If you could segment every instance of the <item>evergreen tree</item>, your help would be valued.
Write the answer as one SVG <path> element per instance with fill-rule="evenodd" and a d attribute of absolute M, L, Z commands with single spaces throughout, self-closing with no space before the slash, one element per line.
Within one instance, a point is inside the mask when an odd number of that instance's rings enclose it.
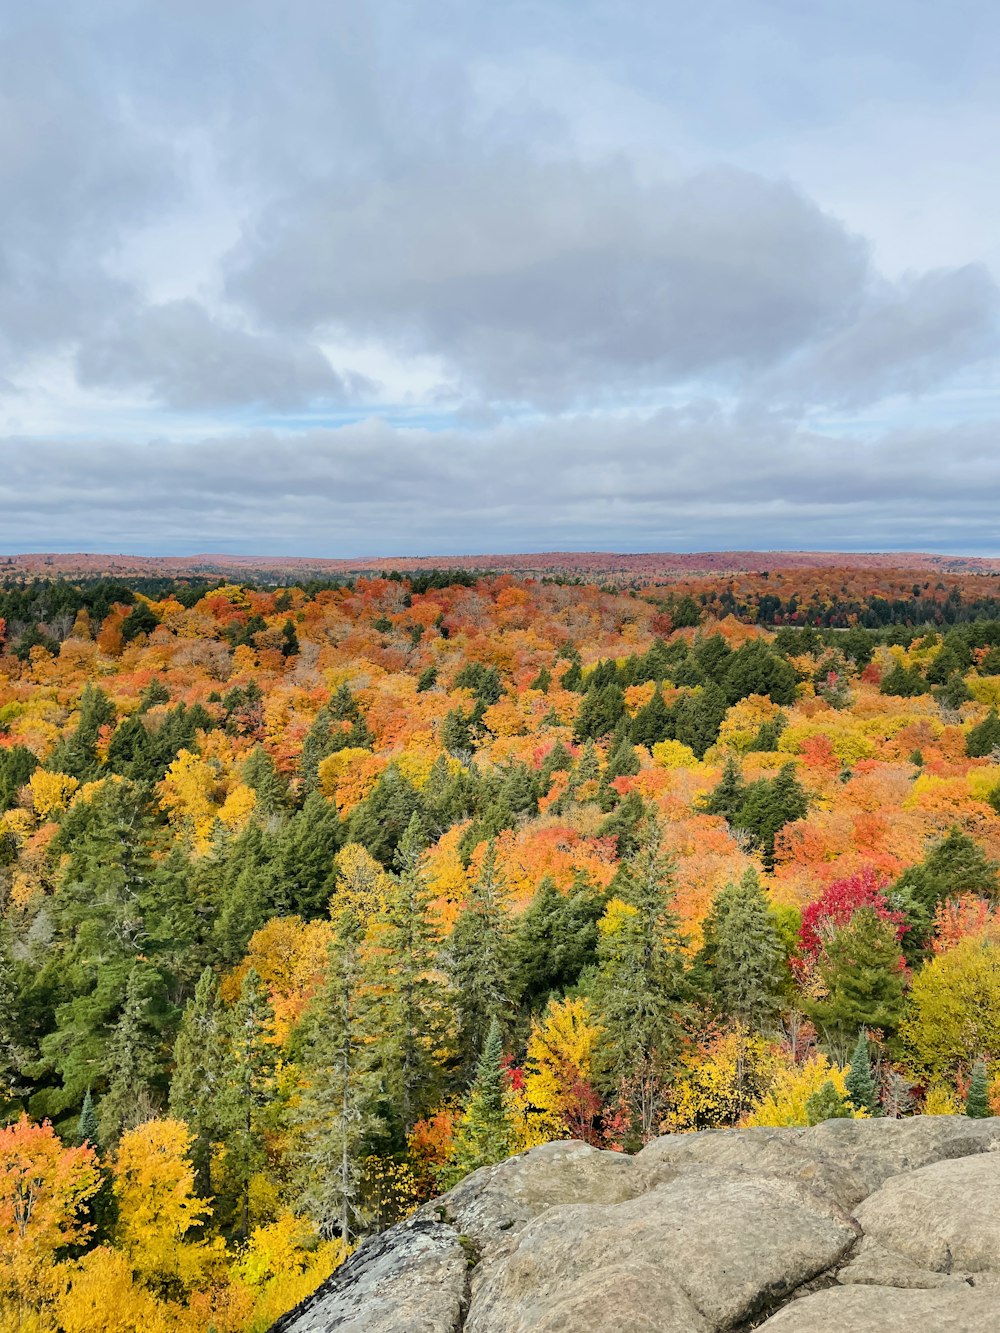
<path fill-rule="evenodd" d="M 620 687 L 614 682 L 594 687 L 593 678 L 583 700 L 575 723 L 575 740 L 582 741 L 589 739 L 599 739 L 614 730 L 617 723 L 625 714 L 624 694 Z"/>
<path fill-rule="evenodd" d="M 717 740 L 722 722 L 728 709 L 725 693 L 717 684 L 709 683 L 695 693 L 685 695 L 674 707 L 674 738 L 691 749 L 700 760 L 706 752 Z"/>
<path fill-rule="evenodd" d="M 515 1141 L 505 1093 L 502 1034 L 498 1020 L 494 1016 L 487 1031 L 464 1113 L 460 1119 L 447 1165 L 441 1175 L 441 1185 L 446 1188 L 480 1167 L 503 1161 L 514 1149 Z"/>
<path fill-rule="evenodd" d="M 77 1127 L 77 1137 L 80 1144 L 87 1144 L 96 1148 L 100 1142 L 99 1122 L 90 1089 L 86 1092 Z"/>
<path fill-rule="evenodd" d="M 268 818 L 284 813 L 291 803 L 288 780 L 278 772 L 271 758 L 261 745 L 257 745 L 243 765 L 242 774 L 244 782 L 255 792 L 256 811 Z"/>
<path fill-rule="evenodd" d="M 560 995 L 577 984 L 585 968 L 596 960 L 597 922 L 606 904 L 606 894 L 596 891 L 583 879 L 564 895 L 547 875 L 540 883 L 528 907 L 516 920 L 511 938 L 510 971 L 512 990 L 522 1008 L 532 1012 L 541 1012 L 552 994 Z"/>
<path fill-rule="evenodd" d="M 397 847 L 413 815 L 423 810 L 419 794 L 414 787 L 399 771 L 395 765 L 390 765 L 383 773 L 370 793 L 352 812 L 348 826 L 348 840 L 363 845 L 386 869 L 392 866 Z"/>
<path fill-rule="evenodd" d="M 763 640 L 755 639 L 747 642 L 732 654 L 726 665 L 723 686 L 727 701 L 731 705 L 751 695 L 767 695 L 778 705 L 794 704 L 797 679 L 795 670 L 787 660 L 774 653 Z"/>
<path fill-rule="evenodd" d="M 784 950 L 757 873 L 750 867 L 738 882 L 729 884 L 720 892 L 713 907 L 709 931 L 714 947 L 712 979 L 716 996 L 724 1013 L 753 1028 L 764 1029 L 778 1014 L 784 982 Z"/>
<path fill-rule="evenodd" d="M 191 1155 L 200 1194 L 207 1197 L 212 1192 L 211 1169 L 212 1144 L 221 1139 L 219 1108 L 220 1093 L 223 1085 L 226 1031 L 224 1014 L 219 1001 L 216 982 L 211 968 L 206 967 L 199 978 L 193 998 L 186 1007 L 174 1046 L 174 1067 L 169 1100 L 171 1114 L 185 1121 L 193 1136 Z"/>
<path fill-rule="evenodd" d="M 1000 716 L 995 705 L 984 720 L 971 728 L 966 737 L 966 752 L 969 757 L 985 757 L 1000 749 Z"/>
<path fill-rule="evenodd" d="M 714 789 L 702 800 L 700 808 L 706 813 L 721 816 L 732 824 L 742 806 L 747 789 L 739 765 L 732 756 L 726 756 L 721 779 Z"/>
<path fill-rule="evenodd" d="M 107 1147 L 114 1145 L 124 1130 L 132 1128 L 151 1116 L 159 1104 L 159 1083 L 162 1070 L 160 1055 L 161 1040 L 150 1007 L 151 989 L 158 979 L 144 965 L 136 964 L 129 973 L 124 1005 L 107 1047 L 107 1091 L 101 1100 L 99 1120 L 101 1143 Z"/>
<path fill-rule="evenodd" d="M 479 1056 L 490 1023 L 495 1017 L 503 1026 L 511 1010 L 510 929 L 506 907 L 506 889 L 496 867 L 496 846 L 490 841 L 481 868 L 453 930 L 446 957 L 446 966 L 453 990 L 460 1056 L 464 1067 L 470 1070 Z"/>
<path fill-rule="evenodd" d="M 226 1147 L 224 1187 L 220 1190 L 236 1235 L 245 1240 L 249 1233 L 249 1194 L 251 1178 L 264 1168 L 266 1160 L 264 1135 L 274 1094 L 273 1077 L 276 1054 L 273 1042 L 273 1015 L 266 991 L 258 973 L 252 967 L 245 975 L 238 1000 L 230 1012 L 226 1026 L 224 1055 L 217 1107 L 219 1126 Z"/>
<path fill-rule="evenodd" d="M 666 739 L 673 739 L 674 723 L 673 715 L 664 702 L 658 687 L 648 703 L 639 710 L 632 722 L 632 739 L 636 744 L 640 744 L 651 750 L 654 745 Z"/>
<path fill-rule="evenodd" d="M 627 719 L 622 719 L 616 727 L 613 743 L 608 753 L 604 774 L 604 780 L 607 784 L 619 777 L 637 775 L 640 771 L 640 764 L 638 756 L 629 737 L 629 729 Z"/>
<path fill-rule="evenodd" d="M 830 1119 L 841 1118 L 851 1118 L 851 1108 L 837 1090 L 832 1081 L 828 1079 L 807 1099 L 805 1107 L 807 1122 L 811 1127 Z"/>
<path fill-rule="evenodd" d="M 114 707 L 105 693 L 98 687 L 89 682 L 85 686 L 79 700 L 79 713 L 77 725 L 74 731 L 56 746 L 45 766 L 52 771 L 68 773 L 82 782 L 95 778 L 99 771 L 96 749 L 101 728 L 114 721 L 115 715 Z"/>
<path fill-rule="evenodd" d="M 989 1118 L 992 1114 L 988 1099 L 988 1082 L 986 1062 L 980 1058 L 974 1063 L 964 1112 L 966 1116 L 974 1118 Z"/>
<path fill-rule="evenodd" d="M 343 839 L 343 830 L 335 805 L 314 791 L 307 796 L 302 808 L 283 827 L 275 843 L 274 869 L 275 889 L 275 908 L 283 914 L 297 914 L 308 920 L 324 915 L 327 911 L 336 871 L 336 853 Z"/>
<path fill-rule="evenodd" d="M 732 826 L 749 835 L 753 845 L 761 850 L 765 869 L 773 871 L 776 837 L 785 824 L 804 817 L 808 809 L 808 797 L 795 776 L 795 764 L 786 764 L 773 780 L 761 779 L 748 786 L 742 805 L 732 819 Z"/>
<path fill-rule="evenodd" d="M 365 1232 L 367 1220 L 361 1197 L 362 1162 L 370 1139 L 382 1130 L 378 1107 L 383 1085 L 374 1066 L 376 1050 L 375 1031 L 362 954 L 363 929 L 353 909 L 340 911 L 329 953 L 327 978 L 308 1015 L 309 1038 L 302 1063 L 305 1085 L 295 1117 L 297 1129 L 296 1177 L 299 1191 L 299 1205 L 314 1221 L 324 1238 L 339 1234 L 347 1244 Z"/>
<path fill-rule="evenodd" d="M 857 1042 L 850 1061 L 850 1069 L 846 1079 L 847 1094 L 855 1109 L 866 1111 L 873 1117 L 879 1116 L 881 1112 L 871 1064 L 870 1048 L 867 1033 L 863 1027 L 859 1031 Z"/>
<path fill-rule="evenodd" d="M 414 814 L 397 851 L 398 874 L 393 877 L 384 918 L 377 935 L 377 947 L 371 948 L 365 974 L 377 997 L 376 1014 L 382 1035 L 379 1054 L 389 1101 L 395 1112 L 404 1138 L 409 1135 L 417 1118 L 433 1103 L 447 1044 L 447 1007 L 444 989 L 434 975 L 439 940 L 430 913 L 431 898 L 422 864 L 426 835 L 418 815 Z"/>
<path fill-rule="evenodd" d="M 11 953 L 10 931 L 6 921 L 0 916 L 0 1112 L 29 1090 L 24 1080 L 28 1055 L 19 1038 L 20 1021 L 16 975 Z"/>
<path fill-rule="evenodd" d="M 904 978 L 895 924 L 881 920 L 870 907 L 862 907 L 855 912 L 849 924 L 837 930 L 827 944 L 825 953 L 816 967 L 823 994 L 822 998 L 807 1002 L 806 1011 L 836 1049 L 844 1052 L 848 1042 L 853 1042 L 862 1027 L 894 1031 L 902 1015 Z"/>
<path fill-rule="evenodd" d="M 647 818 L 637 851 L 620 869 L 606 913 L 599 924 L 598 965 L 592 986 L 593 999 L 602 1030 L 595 1062 L 597 1073 L 609 1091 L 630 1080 L 636 1092 L 631 1109 L 638 1134 L 645 1140 L 653 1131 L 662 1088 L 675 1069 L 687 993 L 677 920 L 672 907 L 672 867 L 662 851 L 662 832 L 654 819 Z"/>

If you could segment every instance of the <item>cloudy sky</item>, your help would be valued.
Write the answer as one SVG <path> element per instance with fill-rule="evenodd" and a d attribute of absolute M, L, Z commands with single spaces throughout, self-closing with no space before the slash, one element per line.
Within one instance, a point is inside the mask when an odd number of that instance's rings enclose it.
<path fill-rule="evenodd" d="M 534 0 L 352 0 L 0 0 L 0 549 L 341 556 L 561 549 L 682 550 L 721 548 L 918 549 L 1000 554 L 1000 470 L 1000 9 L 986 0 Z"/>

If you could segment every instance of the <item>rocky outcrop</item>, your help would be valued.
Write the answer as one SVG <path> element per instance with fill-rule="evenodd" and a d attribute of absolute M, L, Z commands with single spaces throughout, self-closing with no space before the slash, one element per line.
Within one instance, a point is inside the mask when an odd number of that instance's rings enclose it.
<path fill-rule="evenodd" d="M 274 1326 L 283 1333 L 646 1333 L 692 1333 L 757 1329 L 788 1333 L 948 1330 L 961 1333 L 1000 1328 L 1000 1120 L 922 1117 L 899 1121 L 832 1120 L 812 1129 L 756 1129 L 664 1136 L 632 1158 L 571 1142 L 549 1144 L 477 1173 L 400 1225 L 366 1243 L 313 1297 Z"/>

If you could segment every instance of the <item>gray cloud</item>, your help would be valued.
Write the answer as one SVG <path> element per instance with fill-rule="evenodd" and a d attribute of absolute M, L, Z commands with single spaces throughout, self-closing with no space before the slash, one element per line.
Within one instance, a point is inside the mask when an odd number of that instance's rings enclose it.
<path fill-rule="evenodd" d="M 77 375 L 83 385 L 150 389 L 166 406 L 187 410 L 255 404 L 276 409 L 292 409 L 313 401 L 343 401 L 360 389 L 373 387 L 357 378 L 345 382 L 318 348 L 302 340 L 254 333 L 218 322 L 196 301 L 182 300 L 136 309 L 81 346 L 77 359 Z"/>
<path fill-rule="evenodd" d="M 728 414 L 709 404 L 694 404 L 682 411 L 661 411 L 649 417 L 579 417 L 536 426 L 503 424 L 484 432 L 401 430 L 379 421 L 294 435 L 259 432 L 233 439 L 128 446 L 123 444 L 7 441 L 0 445 L 0 505 L 8 516 L 3 542 L 8 549 L 55 547 L 54 532 L 73 532 L 73 544 L 108 550 L 228 550 L 344 556 L 370 554 L 455 554 L 494 550 L 606 547 L 629 549 L 781 548 L 928 549 L 998 552 L 993 498 L 1000 482 L 995 423 L 936 431 L 898 431 L 867 439 L 833 437 L 748 408 Z"/>

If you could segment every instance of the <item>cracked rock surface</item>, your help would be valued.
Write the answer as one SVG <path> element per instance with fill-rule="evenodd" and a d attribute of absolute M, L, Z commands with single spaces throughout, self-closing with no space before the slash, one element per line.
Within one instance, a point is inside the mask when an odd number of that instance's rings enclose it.
<path fill-rule="evenodd" d="M 1000 1327 L 1000 1119 L 917 1117 L 905 1120 L 833 1120 L 810 1129 L 747 1129 L 661 1137 L 632 1158 L 571 1142 L 551 1143 L 476 1173 L 405 1222 L 366 1242 L 311 1298 L 274 1325 L 274 1333 L 704 1333 L 761 1329 L 798 1333 L 939 1330 L 974 1333 Z"/>

